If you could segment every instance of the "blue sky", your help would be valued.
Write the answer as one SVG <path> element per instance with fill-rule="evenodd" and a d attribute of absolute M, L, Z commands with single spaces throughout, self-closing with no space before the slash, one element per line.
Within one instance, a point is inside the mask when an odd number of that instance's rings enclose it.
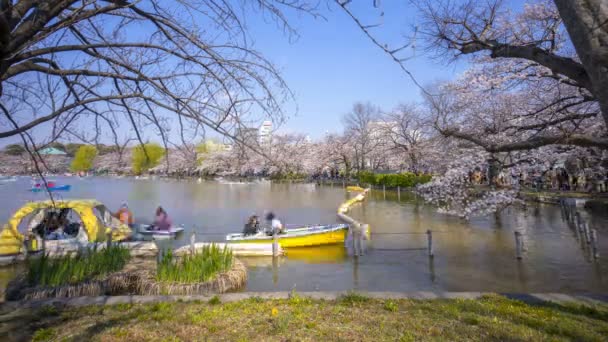
<path fill-rule="evenodd" d="M 290 16 L 291 22 L 297 28 L 300 38 L 290 43 L 288 37 L 275 27 L 275 23 L 264 23 L 259 16 L 249 20 L 249 27 L 257 49 L 261 51 L 283 71 L 284 78 L 296 95 L 296 100 L 299 108 L 297 116 L 290 119 L 280 130 L 307 134 L 316 139 L 326 132 L 341 132 L 341 118 L 356 101 L 368 101 L 388 110 L 403 102 L 415 102 L 421 100 L 420 91 L 394 61 L 368 39 L 342 9 L 333 5 L 321 12 L 327 20 L 303 16 Z M 408 40 L 404 37 L 416 22 L 413 8 L 403 5 L 404 1 L 385 1 L 383 5 L 385 12 L 384 26 L 375 30 L 386 41 L 399 43 Z M 431 59 L 417 47 L 415 57 L 405 63 L 423 85 L 438 80 L 451 79 L 457 73 L 463 70 L 466 65 L 462 63 L 447 65 L 441 61 Z M 364 1 L 355 9 L 359 13 L 366 13 L 360 17 L 375 23 L 380 16 L 372 11 L 371 1 Z"/>

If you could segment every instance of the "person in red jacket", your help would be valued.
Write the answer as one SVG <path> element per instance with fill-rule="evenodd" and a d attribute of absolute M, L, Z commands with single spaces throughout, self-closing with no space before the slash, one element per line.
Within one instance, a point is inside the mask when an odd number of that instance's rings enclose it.
<path fill-rule="evenodd" d="M 115 217 L 119 219 L 122 223 L 128 225 L 128 226 L 132 226 L 134 222 L 133 215 L 131 211 L 130 211 L 126 202 L 123 202 L 120 209 L 114 214 Z"/>

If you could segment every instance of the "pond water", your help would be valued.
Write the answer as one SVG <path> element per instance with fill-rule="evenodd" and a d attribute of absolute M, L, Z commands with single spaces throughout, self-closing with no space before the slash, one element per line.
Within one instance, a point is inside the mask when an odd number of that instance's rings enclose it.
<path fill-rule="evenodd" d="M 530 205 L 527 211 L 511 208 L 496 216 L 492 215 L 467 221 L 438 213 L 411 193 L 402 192 L 398 200 L 396 193 L 373 190 L 366 203 L 354 206 L 350 215 L 371 225 L 372 238 L 366 255 L 353 259 L 341 245 L 289 250 L 287 256 L 274 261 L 271 257 L 242 258 L 250 271 L 246 291 L 290 290 L 294 288 L 301 291 L 321 290 L 422 291 L 565 292 L 606 292 L 608 288 L 608 260 L 593 261 L 572 232 L 561 220 L 559 207 L 551 205 Z M 341 187 L 318 186 L 313 184 L 272 184 L 268 183 L 236 184 L 171 180 L 143 180 L 96 177 L 92 178 L 55 178 L 58 183 L 72 183 L 71 192 L 55 193 L 60 198 L 96 198 L 115 211 L 126 200 L 139 222 L 151 222 L 156 206 L 163 205 L 175 223 L 183 223 L 187 230 L 175 245 L 185 245 L 193 228 L 197 234 L 197 240 L 222 241 L 227 233 L 240 232 L 250 213 L 272 209 L 286 224 L 337 223 L 336 209 L 348 196 Z M 25 177 L 17 181 L 0 185 L 0 222 L 5 223 L 15 210 L 29 200 L 45 199 L 47 195 L 28 192 L 30 181 Z M 598 231 L 599 254 L 608 258 L 608 219 L 601 214 L 591 217 L 590 225 Z M 523 231 L 525 246 L 524 260 L 517 261 L 515 257 L 514 229 Z M 0 268 L 0 289 L 18 272 L 19 267 Z M 436 257 L 428 259 L 426 248 L 426 229 L 432 229 Z"/>

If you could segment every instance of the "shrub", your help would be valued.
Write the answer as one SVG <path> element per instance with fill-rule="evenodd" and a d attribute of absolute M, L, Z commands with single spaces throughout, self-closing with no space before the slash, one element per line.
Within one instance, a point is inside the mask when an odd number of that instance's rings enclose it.
<path fill-rule="evenodd" d="M 135 174 L 140 174 L 145 171 L 158 165 L 165 154 L 165 150 L 160 145 L 152 143 L 141 145 L 136 146 L 133 150 L 132 163 L 132 169 Z"/>
<path fill-rule="evenodd" d="M 7 145 L 4 149 L 5 153 L 9 155 L 21 155 L 26 152 L 26 150 L 22 145 L 18 144 L 9 144 L 11 145 Z"/>
<path fill-rule="evenodd" d="M 174 258 L 170 250 L 159 263 L 157 270 L 157 280 L 164 282 L 199 283 L 211 280 L 216 274 L 227 271 L 232 267 L 233 257 L 232 251 L 226 248 L 220 249 L 217 245 L 213 244 L 212 245 L 203 247 L 202 251 L 191 255 L 186 255 L 179 259 Z"/>
<path fill-rule="evenodd" d="M 301 173 L 289 171 L 290 172 L 278 173 L 274 174 L 270 176 L 271 181 L 272 180 L 293 180 L 297 181 L 299 180 L 303 180 L 307 178 L 307 176 L 305 173 Z"/>
<path fill-rule="evenodd" d="M 43 255 L 38 258 L 30 258 L 27 262 L 27 279 L 30 285 L 55 286 L 77 283 L 95 278 L 113 272 L 121 270 L 130 258 L 130 254 L 127 248 L 118 245 L 114 245 L 109 248 L 101 250 L 94 249 L 81 252 L 56 258 L 51 258 L 47 255 Z"/>
<path fill-rule="evenodd" d="M 416 185 L 426 183 L 430 181 L 432 177 L 430 174 L 417 174 L 409 172 L 397 174 L 376 174 L 366 171 L 359 172 L 358 177 L 359 182 L 363 184 L 376 185 L 384 185 L 387 187 L 397 187 L 397 186 L 406 188 L 411 187 L 415 187 Z"/>
<path fill-rule="evenodd" d="M 93 165 L 93 162 L 98 153 L 97 147 L 90 145 L 84 145 L 79 147 L 71 164 L 70 169 L 75 172 L 82 171 L 87 171 L 91 169 Z"/>

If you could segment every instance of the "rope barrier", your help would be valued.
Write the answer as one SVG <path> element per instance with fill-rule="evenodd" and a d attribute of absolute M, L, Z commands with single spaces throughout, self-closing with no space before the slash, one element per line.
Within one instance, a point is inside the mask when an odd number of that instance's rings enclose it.
<path fill-rule="evenodd" d="M 425 247 L 418 247 L 414 248 L 374 248 L 374 251 L 425 251 L 428 249 Z"/>
<path fill-rule="evenodd" d="M 373 232 L 372 235 L 427 235 L 427 234 L 426 230 L 425 232 Z M 437 231 L 433 230 L 432 232 L 433 234 L 438 233 L 443 233 L 447 234 L 452 233 L 456 233 L 458 232 L 446 231 Z"/>

